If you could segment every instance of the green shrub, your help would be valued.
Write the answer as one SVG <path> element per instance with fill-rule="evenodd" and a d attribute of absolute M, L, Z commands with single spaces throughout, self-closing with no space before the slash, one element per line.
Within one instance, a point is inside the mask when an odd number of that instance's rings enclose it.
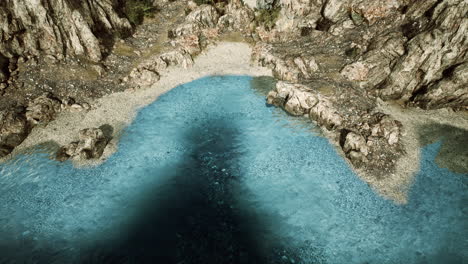
<path fill-rule="evenodd" d="M 125 2 L 124 11 L 129 20 L 133 25 L 137 25 L 141 24 L 146 16 L 150 16 L 156 11 L 156 7 L 153 6 L 151 0 L 128 0 L 126 1 Z"/>
<path fill-rule="evenodd" d="M 255 19 L 258 25 L 262 25 L 266 28 L 271 30 L 274 26 L 279 16 L 279 15 L 281 8 L 277 6 L 271 9 L 264 9 L 256 10 L 256 12 Z"/>
<path fill-rule="evenodd" d="M 219 3 L 223 3 L 226 4 L 229 2 L 226 0 L 194 0 L 194 2 L 198 5 L 207 4 L 211 5 L 215 5 Z"/>

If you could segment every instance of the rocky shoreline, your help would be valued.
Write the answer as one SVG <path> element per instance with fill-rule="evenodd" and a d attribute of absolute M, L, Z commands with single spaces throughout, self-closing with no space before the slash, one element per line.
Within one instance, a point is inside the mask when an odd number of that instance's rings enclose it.
<path fill-rule="evenodd" d="M 98 164 L 115 151 L 119 134 L 132 119 L 137 109 L 153 101 L 162 93 L 178 85 L 203 76 L 217 74 L 272 75 L 279 81 L 266 98 L 268 103 L 282 108 L 292 115 L 308 117 L 321 127 L 325 135 L 363 179 L 381 194 L 399 203 L 406 203 L 408 189 L 418 168 L 419 148 L 416 129 L 429 122 L 451 125 L 468 130 L 467 45 L 468 20 L 463 16 L 468 10 L 468 4 L 463 1 L 430 1 L 410 3 L 403 0 L 380 0 L 369 6 L 359 0 L 317 2 L 313 1 L 248 1 L 232 0 L 202 4 L 189 1 L 153 1 L 152 5 L 159 11 L 140 25 L 132 25 L 119 10 L 105 4 L 96 9 L 90 6 L 63 6 L 63 14 L 72 20 L 54 21 L 58 6 L 42 7 L 45 13 L 25 15 L 29 2 L 17 7 L 8 1 L 2 3 L 0 17 L 14 17 L 15 23 L 0 22 L 4 40 L 0 46 L 1 79 L 0 156 L 5 160 L 40 143 L 51 142 L 59 146 L 57 158 L 61 160 L 72 159 L 77 165 Z M 37 45 L 28 40 L 41 34 L 24 29 L 24 34 L 15 33 L 14 29 L 26 26 L 34 28 L 44 27 L 46 32 L 53 32 L 55 37 Z M 74 22 L 75 35 L 64 35 L 62 28 Z M 221 42 L 236 33 L 242 43 Z M 103 125 L 112 127 L 111 132 L 102 129 Z M 107 42 L 97 37 L 111 36 Z M 44 22 L 48 16 L 56 23 Z"/>

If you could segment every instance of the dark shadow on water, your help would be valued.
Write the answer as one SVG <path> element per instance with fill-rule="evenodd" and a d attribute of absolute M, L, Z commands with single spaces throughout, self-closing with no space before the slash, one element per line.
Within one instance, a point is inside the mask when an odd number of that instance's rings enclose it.
<path fill-rule="evenodd" d="M 203 125 L 186 130 L 188 153 L 182 162 L 174 169 L 169 181 L 162 187 L 149 188 L 144 194 L 144 199 L 137 204 L 137 213 L 130 216 L 129 224 L 119 228 L 119 237 L 112 241 L 102 241 L 86 247 L 75 261 L 66 261 L 70 263 L 217 263 L 300 263 L 298 250 L 308 250 L 309 246 L 298 248 L 284 238 L 275 236 L 271 226 L 266 220 L 271 217 L 252 207 L 244 205 L 237 196 L 244 188 L 241 183 L 241 167 L 238 161 L 242 150 L 237 148 L 236 131 L 228 120 L 209 120 Z M 31 257 L 18 263 L 59 263 L 68 257 L 52 250 L 36 250 L 33 262 Z M 127 213 L 122 208 L 122 217 L 128 217 Z"/>
<path fill-rule="evenodd" d="M 244 208 L 238 201 L 236 194 L 239 187 L 240 167 L 237 161 L 241 151 L 236 148 L 236 131 L 225 121 L 211 120 L 199 127 L 189 129 L 186 133 L 191 151 L 177 168 L 169 183 L 162 189 L 150 190 L 141 208 L 127 229 L 122 232 L 121 239 L 109 245 L 100 245 L 90 251 L 80 263 L 101 263 L 105 262 L 128 263 L 291 263 L 289 258 L 284 258 L 284 249 L 270 241 L 261 241 L 268 236 L 268 231 L 260 215 L 250 208 Z"/>

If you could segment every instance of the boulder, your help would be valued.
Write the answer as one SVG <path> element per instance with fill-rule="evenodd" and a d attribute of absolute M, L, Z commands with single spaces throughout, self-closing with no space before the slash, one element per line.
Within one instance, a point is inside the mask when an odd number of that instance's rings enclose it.
<path fill-rule="evenodd" d="M 195 63 L 194 62 L 191 56 L 186 50 L 182 49 L 178 49 L 168 52 L 164 53 L 159 57 L 168 65 L 181 65 L 185 68 L 187 68 L 193 65 Z"/>
<path fill-rule="evenodd" d="M 369 152 L 366 140 L 363 136 L 354 132 L 350 132 L 346 135 L 345 142 L 343 148 L 344 153 L 348 153 L 353 150 L 361 153 L 365 156 L 367 156 Z"/>
<path fill-rule="evenodd" d="M 31 102 L 29 104 L 26 110 L 26 117 L 29 122 L 33 125 L 42 124 L 47 124 L 51 121 L 55 119 L 56 115 L 60 112 L 61 108 L 61 102 L 50 94 L 48 93 L 38 97 Z"/>
<path fill-rule="evenodd" d="M 211 5 L 204 4 L 199 6 L 186 16 L 186 22 L 196 24 L 198 24 L 205 28 L 210 27 L 215 27 L 217 24 L 219 17 L 219 15 L 216 9 Z"/>
<path fill-rule="evenodd" d="M 401 123 L 391 118 L 390 116 L 382 114 L 383 116 L 378 123 L 374 124 L 371 128 L 371 135 L 377 137 L 383 137 L 387 140 L 388 144 L 393 145 L 397 144 L 399 140 L 401 134 L 400 129 L 401 131 Z"/>
<path fill-rule="evenodd" d="M 72 142 L 66 146 L 61 147 L 57 153 L 56 159 L 63 161 L 70 159 L 78 160 L 83 160 L 96 159 L 101 157 L 103 152 L 109 141 L 109 138 L 105 136 L 104 132 L 99 128 L 89 128 L 79 131 L 79 140 L 75 142 Z"/>
<path fill-rule="evenodd" d="M 250 25 L 255 20 L 255 15 L 253 11 L 247 7 L 239 3 L 239 1 L 230 1 L 228 5 L 226 6 L 225 10 L 225 14 L 219 19 L 218 23 L 218 27 L 223 30 L 239 31 L 243 32 L 248 31 L 249 33 L 251 28 Z"/>

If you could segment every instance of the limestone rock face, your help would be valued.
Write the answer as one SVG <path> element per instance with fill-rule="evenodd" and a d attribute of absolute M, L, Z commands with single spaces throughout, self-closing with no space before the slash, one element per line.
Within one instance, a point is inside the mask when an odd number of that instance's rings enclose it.
<path fill-rule="evenodd" d="M 2 111 L 0 114 L 0 158 L 5 156 L 12 152 L 15 147 L 22 143 L 29 133 L 30 127 L 23 112 L 21 111 Z"/>
<path fill-rule="evenodd" d="M 392 68 L 396 62 L 405 52 L 405 48 L 404 46 L 406 39 L 400 32 L 391 32 L 391 33 L 380 35 L 373 40 L 370 45 L 367 52 L 363 55 L 361 59 L 344 67 L 341 73 L 343 76 L 352 81 L 358 81 L 361 87 L 368 89 L 372 89 L 382 82 L 391 74 Z"/>
<path fill-rule="evenodd" d="M 218 22 L 218 26 L 222 31 L 227 29 L 233 31 L 238 31 L 245 32 L 250 30 L 250 24 L 255 20 L 255 15 L 253 11 L 247 7 L 244 6 L 241 2 L 237 0 L 238 1 L 230 1 L 228 5 L 226 6 L 225 11 L 225 15 L 221 16 Z"/>
<path fill-rule="evenodd" d="M 403 0 L 376 0 L 372 1 L 362 0 L 328 0 L 324 5 L 323 9 L 323 13 L 324 17 L 334 23 L 346 20 L 350 14 L 349 12 L 351 9 L 355 16 L 359 16 L 366 20 L 370 24 L 372 24 L 379 20 L 389 16 L 398 11 L 398 8 L 407 3 L 405 3 L 409 1 Z"/>
<path fill-rule="evenodd" d="M 314 28 L 317 26 L 317 22 L 322 18 L 320 11 L 321 12 L 322 1 L 318 0 L 280 0 L 279 5 L 281 8 L 280 16 L 276 24 L 279 31 L 291 31 L 296 30 L 302 28 Z"/>
<path fill-rule="evenodd" d="M 119 17 L 112 0 L 89 0 L 85 1 L 71 0 L 52 0 L 48 1 L 26 0 L 2 0 L 0 4 L 0 53 L 7 57 L 49 55 L 59 58 L 69 55 L 80 55 L 85 56 L 94 61 L 102 60 L 102 54 L 99 37 L 109 36 L 115 33 L 125 33 L 131 31 L 131 26 L 127 19 Z"/>
<path fill-rule="evenodd" d="M 189 13 L 185 19 L 184 23 L 183 23 L 176 28 L 170 31 L 169 35 L 173 38 L 189 35 L 199 35 L 204 28 L 214 28 L 217 24 L 219 19 L 219 15 L 217 11 L 213 6 L 204 4 L 206 5 L 201 5 L 196 7 Z"/>
<path fill-rule="evenodd" d="M 466 87 L 463 93 L 459 88 L 449 85 L 442 85 L 438 84 L 448 73 L 457 72 L 454 81 L 467 83 L 466 74 L 459 74 L 466 68 L 462 67 L 455 71 L 457 67 L 468 60 L 468 40 L 466 36 L 468 31 L 468 20 L 466 16 L 468 9 L 468 2 L 461 0 L 452 0 L 448 1 L 440 1 L 432 8 L 432 13 L 426 14 L 430 19 L 427 29 L 416 35 L 406 43 L 406 53 L 398 60 L 389 76 L 383 89 L 378 92 L 383 99 L 400 99 L 417 103 L 421 99 L 422 105 L 433 108 L 441 107 L 447 105 L 447 100 L 439 99 L 436 94 L 440 93 L 447 98 L 455 98 L 459 95 L 466 94 Z M 458 101 L 460 107 L 467 107 L 466 97 Z M 436 101 L 431 102 L 433 97 Z M 443 103 L 438 106 L 437 102 Z"/>
<path fill-rule="evenodd" d="M 61 111 L 61 103 L 58 99 L 54 98 L 49 94 L 44 94 L 31 102 L 28 106 L 26 112 L 26 117 L 29 122 L 34 125 L 41 124 L 46 124 L 55 119 L 56 115 Z"/>
<path fill-rule="evenodd" d="M 79 140 L 61 148 L 59 150 L 57 153 L 57 160 L 64 161 L 68 159 L 83 160 L 95 159 L 101 157 L 102 154 L 109 140 L 104 134 L 104 132 L 99 128 L 90 128 L 79 131 Z"/>
<path fill-rule="evenodd" d="M 218 21 L 219 17 L 219 15 L 217 11 L 213 6 L 204 4 L 200 6 L 194 10 L 186 17 L 186 21 L 189 23 L 199 24 L 204 27 L 215 27 Z"/>
<path fill-rule="evenodd" d="M 450 68 L 446 72 L 446 78 L 440 80 L 429 86 L 423 93 L 417 94 L 413 100 L 415 104 L 423 108 L 435 108 L 446 107 L 459 108 L 462 110 L 468 110 L 468 63 L 466 62 L 460 65 L 456 65 Z"/>

